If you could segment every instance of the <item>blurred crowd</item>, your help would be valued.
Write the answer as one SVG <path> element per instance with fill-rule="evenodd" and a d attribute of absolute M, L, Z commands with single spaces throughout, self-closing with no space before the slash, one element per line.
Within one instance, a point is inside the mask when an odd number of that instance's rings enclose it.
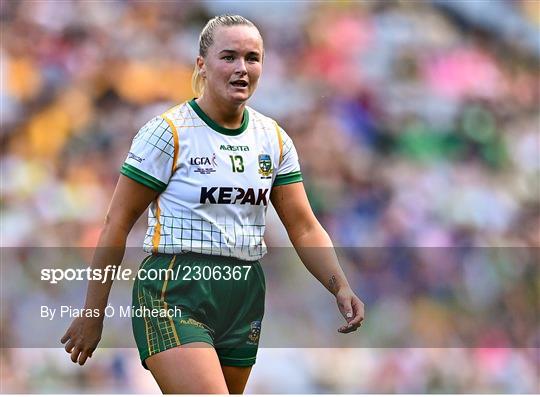
<path fill-rule="evenodd" d="M 259 27 L 266 47 L 262 80 L 249 105 L 278 121 L 295 142 L 311 205 L 337 247 L 396 247 L 389 259 L 369 250 L 343 250 L 344 265 L 351 269 L 353 286 L 371 310 L 373 334 L 393 326 L 384 322 L 389 312 L 408 323 L 419 318 L 422 324 L 433 322 L 432 331 L 445 337 L 446 313 L 434 299 L 461 296 L 465 303 L 448 298 L 459 310 L 471 302 L 493 317 L 502 306 L 508 321 L 519 321 L 519 315 L 538 314 L 540 223 L 540 71 L 540 3 L 534 0 L 466 1 L 425 1 L 253 3 L 111 1 L 6 1 L 0 3 L 2 30 L 0 54 L 1 102 L 1 247 L 92 247 L 96 243 L 105 212 L 133 136 L 146 121 L 178 103 L 193 98 L 190 83 L 200 30 L 211 16 L 227 12 L 243 14 Z M 441 392 L 540 393 L 540 348 L 539 325 L 512 330 L 498 329 L 498 337 L 519 347 L 502 350 L 487 342 L 477 348 L 433 349 L 349 349 L 284 351 L 267 348 L 254 370 L 250 392 L 342 393 Z M 153 386 L 140 382 L 136 351 L 107 349 L 88 371 L 68 365 L 61 351 L 2 350 L 2 391 L 21 392 L 151 392 Z M 266 244 L 281 247 L 289 244 L 274 213 L 269 212 Z M 497 263 L 473 247 L 528 247 L 533 254 L 513 256 L 510 248 Z M 287 307 L 297 290 L 291 285 L 270 296 L 269 307 Z M 128 246 L 141 247 L 147 222 L 143 215 L 130 235 Z M 453 272 L 444 249 L 449 247 L 464 266 Z M 268 265 L 266 277 L 288 270 Z M 399 255 L 404 247 L 417 252 L 413 255 Z M 431 299 L 412 299 L 423 294 Z"/>

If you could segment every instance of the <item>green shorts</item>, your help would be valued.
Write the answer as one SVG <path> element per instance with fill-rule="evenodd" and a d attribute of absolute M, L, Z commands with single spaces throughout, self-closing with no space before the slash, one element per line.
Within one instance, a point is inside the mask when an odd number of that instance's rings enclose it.
<path fill-rule="evenodd" d="M 255 364 L 264 309 L 265 285 L 264 275 L 259 261 L 242 261 L 235 258 L 188 253 L 174 255 L 159 254 L 148 256 L 142 263 L 133 288 L 132 327 L 142 363 L 146 369 L 145 359 L 152 355 L 171 348 L 194 342 L 206 342 L 216 349 L 221 365 L 244 367 Z"/>

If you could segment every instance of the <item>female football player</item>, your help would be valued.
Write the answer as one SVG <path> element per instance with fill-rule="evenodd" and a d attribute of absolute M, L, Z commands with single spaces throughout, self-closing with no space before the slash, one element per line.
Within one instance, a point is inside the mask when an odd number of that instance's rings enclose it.
<path fill-rule="evenodd" d="M 149 369 L 164 393 L 242 393 L 256 357 L 264 308 L 265 280 L 259 261 L 266 251 L 263 239 L 267 205 L 272 202 L 305 266 L 336 297 L 337 305 L 347 322 L 337 330 L 343 333 L 356 331 L 364 317 L 364 305 L 351 289 L 337 259 L 330 239 L 313 214 L 304 189 L 296 151 L 291 140 L 275 121 L 246 106 L 261 76 L 264 55 L 263 40 L 254 24 L 241 16 L 221 15 L 210 20 L 200 34 L 199 51 L 193 77 L 193 85 L 197 98 L 179 105 L 150 120 L 136 135 L 124 165 L 108 211 L 93 262 L 94 267 L 121 264 L 127 236 L 141 213 L 149 207 L 148 228 L 143 248 L 151 254 L 141 263 L 140 272 L 150 269 L 179 270 L 177 278 L 167 277 L 151 281 L 139 275 L 135 282 L 133 292 L 133 308 L 149 310 L 146 315 L 133 317 L 133 330 L 143 365 Z M 61 340 L 73 361 L 83 365 L 95 349 L 100 339 L 104 316 L 97 318 L 76 318 Z M 102 283 L 90 281 L 84 307 L 104 311 L 112 282 Z M 169 313 L 172 308 L 181 308 L 181 314 Z"/>

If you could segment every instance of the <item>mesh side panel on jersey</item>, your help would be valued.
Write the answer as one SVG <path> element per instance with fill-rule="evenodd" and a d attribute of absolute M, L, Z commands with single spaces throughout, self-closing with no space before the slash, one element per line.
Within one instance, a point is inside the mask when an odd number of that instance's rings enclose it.
<path fill-rule="evenodd" d="M 188 211 L 182 211 L 180 216 L 161 214 L 160 219 L 162 230 L 158 251 L 165 253 L 179 253 L 183 251 L 188 251 L 212 255 L 229 256 L 240 256 L 246 258 L 258 258 L 265 254 L 265 248 L 263 240 L 265 225 L 257 223 L 249 223 L 243 224 L 241 230 L 231 218 L 229 222 L 225 216 L 221 222 L 212 223 L 194 215 Z M 149 227 L 147 236 L 152 235 L 153 228 Z M 147 248 L 147 239 L 145 239 L 145 248 Z"/>
<path fill-rule="evenodd" d="M 161 118 L 158 119 L 162 120 L 158 123 L 160 124 L 154 123 L 150 126 L 145 126 L 146 131 L 143 131 L 134 138 L 134 140 L 143 140 L 144 142 L 172 158 L 171 151 L 166 148 L 171 146 L 174 147 L 173 140 L 173 136 L 169 126 L 167 122 Z M 155 128 L 149 133 L 150 128 L 151 128 Z"/>
<path fill-rule="evenodd" d="M 196 114 L 190 106 L 186 103 L 185 107 L 181 113 L 182 121 L 186 124 L 181 127 L 198 128 L 203 127 L 208 128 L 207 124 Z M 191 124 L 188 123 L 190 120 Z"/>
<path fill-rule="evenodd" d="M 289 153 L 292 150 L 293 146 L 292 142 L 289 138 L 288 140 L 285 140 L 284 143 L 283 153 L 282 157 L 285 158 Z"/>
<path fill-rule="evenodd" d="M 152 204 L 149 208 L 148 213 L 148 226 L 143 245 L 145 249 L 145 251 L 150 252 L 152 252 L 153 244 L 153 237 L 156 231 L 157 218 L 156 218 L 155 214 Z M 149 246 L 150 250 L 147 249 Z"/>
<path fill-rule="evenodd" d="M 171 109 L 164 113 L 172 122 L 176 126 L 177 130 L 181 128 L 195 128 L 208 127 L 192 109 L 186 101 L 184 103 Z"/>

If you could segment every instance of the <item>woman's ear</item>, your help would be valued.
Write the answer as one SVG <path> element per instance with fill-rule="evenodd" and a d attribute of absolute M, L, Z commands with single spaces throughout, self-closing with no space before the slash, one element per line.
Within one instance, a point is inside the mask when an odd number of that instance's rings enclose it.
<path fill-rule="evenodd" d="M 198 56 L 196 60 L 196 63 L 199 70 L 199 74 L 202 78 L 206 78 L 206 70 L 204 58 L 200 56 Z"/>

